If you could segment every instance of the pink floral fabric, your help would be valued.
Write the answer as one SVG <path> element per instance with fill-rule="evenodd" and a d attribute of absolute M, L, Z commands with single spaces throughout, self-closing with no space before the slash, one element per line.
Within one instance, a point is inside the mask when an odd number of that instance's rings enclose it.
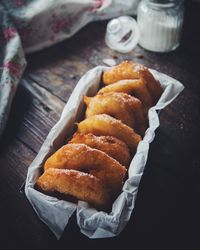
<path fill-rule="evenodd" d="M 16 29 L 12 27 L 10 27 L 4 30 L 4 36 L 7 41 L 14 37 L 16 34 Z"/>

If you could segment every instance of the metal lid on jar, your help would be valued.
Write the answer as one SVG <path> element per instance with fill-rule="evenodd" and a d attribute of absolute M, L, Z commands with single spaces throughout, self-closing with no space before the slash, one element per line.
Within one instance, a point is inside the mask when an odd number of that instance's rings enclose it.
<path fill-rule="evenodd" d="M 131 51 L 135 48 L 138 43 L 139 39 L 139 31 L 137 23 L 134 18 L 133 18 L 129 16 L 121 16 L 113 19 L 108 22 L 106 32 L 105 41 L 108 47 L 119 52 L 123 53 L 127 53 Z"/>
<path fill-rule="evenodd" d="M 158 5 L 156 6 L 161 6 L 172 7 L 180 4 L 185 0 L 144 0 L 150 4 L 153 3 L 151 4 L 155 4 L 155 6 Z"/>
<path fill-rule="evenodd" d="M 176 2 L 178 0 L 150 0 L 151 2 L 162 3 Z"/>
<path fill-rule="evenodd" d="M 184 0 L 148 0 L 151 2 L 162 4 L 174 3 L 179 2 Z"/>

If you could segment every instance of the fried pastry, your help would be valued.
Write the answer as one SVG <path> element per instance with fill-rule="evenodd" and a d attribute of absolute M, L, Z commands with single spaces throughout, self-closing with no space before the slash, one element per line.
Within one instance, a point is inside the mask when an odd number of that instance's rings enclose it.
<path fill-rule="evenodd" d="M 155 102 L 157 102 L 161 95 L 163 91 L 163 90 L 160 84 L 153 76 L 148 69 L 148 68 L 140 64 L 137 64 L 131 61 L 125 61 L 120 64 L 110 69 L 105 70 L 103 74 L 103 81 L 106 85 L 114 83 L 121 80 L 132 79 L 142 79 L 146 84 L 147 88 L 149 91 L 152 97 L 154 98 Z"/>
<path fill-rule="evenodd" d="M 81 171 L 86 172 L 93 175 L 102 180 L 102 181 L 108 188 L 111 194 L 114 195 L 121 189 L 126 172 L 126 168 L 117 161 L 109 156 L 105 153 L 99 150 L 90 147 L 83 144 L 66 144 L 58 150 L 51 156 L 47 160 L 45 163 L 44 168 L 45 171 L 50 168 L 69 169 L 77 170 Z"/>
<path fill-rule="evenodd" d="M 122 141 L 112 136 L 96 136 L 90 133 L 89 134 L 85 134 L 75 133 L 73 137 L 68 143 L 83 144 L 102 151 L 109 155 L 110 156 L 115 159 L 123 165 L 128 166 L 130 162 L 130 155 L 129 150 L 126 144 Z"/>
<path fill-rule="evenodd" d="M 142 103 L 144 110 L 144 114 L 146 115 L 148 111 L 149 108 L 155 105 L 155 101 L 153 97 L 150 94 L 148 90 L 146 85 L 142 79 L 138 79 L 140 80 L 121 80 L 117 82 L 106 86 L 100 89 L 97 94 L 101 94 L 113 92 L 120 92 L 129 94 L 134 96 L 138 98 Z"/>
<path fill-rule="evenodd" d="M 115 118 L 120 120 L 125 124 L 132 128 L 138 133 L 141 135 L 143 135 L 147 127 L 147 123 L 142 109 L 142 104 L 140 100 L 129 95 L 125 93 L 116 93 L 110 92 L 112 93 L 106 93 L 92 97 L 89 97 L 85 96 L 84 99 L 86 106 L 87 104 L 86 114 L 86 118 L 90 117 L 97 114 L 107 114 Z"/>
<path fill-rule="evenodd" d="M 99 114 L 101 115 L 95 115 L 88 118 L 84 120 L 78 124 L 78 132 L 86 134 L 91 133 L 98 136 L 103 135 L 113 136 L 125 142 L 129 148 L 131 153 L 134 154 L 136 151 L 138 143 L 141 141 L 141 136 L 136 133 L 135 132 L 132 128 L 126 125 L 119 120 L 116 119 L 108 115 L 104 114 Z"/>
<path fill-rule="evenodd" d="M 55 191 L 66 195 L 70 195 L 80 200 L 85 201 L 94 206 L 100 209 L 107 209 L 110 205 L 110 198 L 108 192 L 106 188 L 103 184 L 101 180 L 92 175 L 78 171 L 74 170 L 64 169 L 49 168 L 40 176 L 36 183 L 37 187 L 47 194 L 51 194 Z"/>

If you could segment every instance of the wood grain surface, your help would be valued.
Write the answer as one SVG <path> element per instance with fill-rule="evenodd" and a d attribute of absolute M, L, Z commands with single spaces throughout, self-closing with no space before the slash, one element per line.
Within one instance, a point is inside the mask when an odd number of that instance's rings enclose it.
<path fill-rule="evenodd" d="M 199 234 L 200 216 L 200 158 L 199 154 L 200 126 L 200 71 L 199 67 L 200 49 L 200 29 L 196 27 L 200 24 L 200 4 L 194 3 L 187 3 L 182 44 L 176 51 L 169 53 L 157 53 L 149 52 L 137 46 L 135 50 L 128 54 L 121 54 L 113 51 L 106 47 L 104 40 L 105 31 L 107 22 L 96 22 L 88 25 L 70 39 L 52 47 L 28 56 L 28 66 L 15 96 L 6 130 L 0 142 L 0 237 L 1 249 L 76 249 L 81 244 L 82 249 L 91 248 L 95 249 L 102 248 L 131 247 L 131 249 L 200 249 Z M 76 218 L 72 217 L 60 241 L 57 241 L 55 237 L 46 226 L 39 220 L 23 194 L 18 190 L 25 180 L 28 167 L 34 159 L 46 137 L 53 126 L 58 120 L 63 108 L 80 77 L 92 67 L 102 64 L 105 58 L 112 58 L 119 62 L 126 59 L 130 59 L 171 76 L 182 82 L 185 88 L 181 95 L 160 114 L 161 125 L 156 132 L 156 137 L 151 145 L 147 164 L 142 178 L 134 211 L 126 228 L 118 237 L 110 239 L 90 240 L 80 233 L 76 223 Z"/>

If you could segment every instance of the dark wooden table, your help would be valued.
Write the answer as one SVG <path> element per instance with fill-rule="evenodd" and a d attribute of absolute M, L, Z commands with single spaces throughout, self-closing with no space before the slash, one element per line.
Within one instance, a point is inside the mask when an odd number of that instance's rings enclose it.
<path fill-rule="evenodd" d="M 133 52 L 125 55 L 115 52 L 106 47 L 104 40 L 106 22 L 99 22 L 93 23 L 84 28 L 72 38 L 57 45 L 27 57 L 28 66 L 16 94 L 7 127 L 0 145 L 0 249 L 67 249 L 81 245 L 83 249 L 90 247 L 94 248 L 103 247 L 127 247 L 131 245 L 133 249 L 200 249 L 199 235 L 200 217 L 200 159 L 199 155 L 200 101 L 200 31 L 198 27 L 200 22 L 200 5 L 192 3 L 187 4 L 182 44 L 176 51 L 164 54 L 148 52 L 138 46 Z M 23 194 L 19 190 L 26 177 L 28 167 L 36 155 L 50 130 L 58 120 L 63 108 L 80 77 L 91 68 L 102 63 L 104 58 L 114 58 L 118 63 L 125 59 L 130 59 L 176 78 L 184 84 L 185 88 L 181 95 L 160 114 L 161 125 L 157 131 L 155 140 L 151 145 L 148 161 L 141 182 L 135 208 L 129 223 L 125 229 L 117 238 L 96 240 L 90 240 L 81 234 L 73 217 L 59 242 L 46 226 L 39 220 Z"/>

